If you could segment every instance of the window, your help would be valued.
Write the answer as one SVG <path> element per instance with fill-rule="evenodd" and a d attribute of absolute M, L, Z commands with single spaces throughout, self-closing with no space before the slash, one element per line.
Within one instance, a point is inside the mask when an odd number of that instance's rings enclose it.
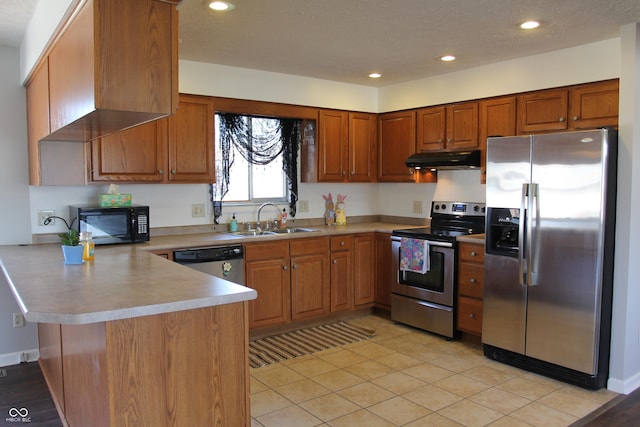
<path fill-rule="evenodd" d="M 297 197 L 297 159 L 300 136 L 301 120 L 280 118 L 272 118 L 226 113 L 216 113 L 215 118 L 216 172 L 216 184 L 212 184 L 211 190 L 215 221 L 221 216 L 223 202 L 232 203 L 261 203 L 266 201 L 281 202 L 289 202 L 290 216 L 295 217 Z"/>
<path fill-rule="evenodd" d="M 283 169 L 283 156 L 280 120 L 276 119 L 247 116 L 240 116 L 244 124 L 242 130 L 247 132 L 246 145 L 240 144 L 231 144 L 229 155 L 229 181 L 226 193 L 222 197 L 222 202 L 287 202 L 287 178 Z M 224 157 L 223 147 L 220 141 L 220 115 L 216 114 L 215 120 L 216 132 L 216 169 L 220 174 L 219 179 L 225 179 L 222 175 Z"/>

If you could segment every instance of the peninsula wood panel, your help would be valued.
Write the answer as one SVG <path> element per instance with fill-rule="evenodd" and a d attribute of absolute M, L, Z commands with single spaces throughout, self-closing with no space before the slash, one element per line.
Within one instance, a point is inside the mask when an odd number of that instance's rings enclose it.
<path fill-rule="evenodd" d="M 64 412 L 64 398 L 63 375 L 62 357 L 61 334 L 61 324 L 48 324 L 38 323 L 39 364 L 44 377 L 52 395 L 58 396 L 58 400 L 54 401 L 55 405 L 59 405 L 58 412 Z"/>
<path fill-rule="evenodd" d="M 83 325 L 62 325 L 62 342 L 64 391 L 64 416 L 70 426 L 115 427 L 142 426 L 223 425 L 250 426 L 249 397 L 247 302 L 241 302 L 211 307 Z M 63 399 L 51 389 L 54 400 Z"/>

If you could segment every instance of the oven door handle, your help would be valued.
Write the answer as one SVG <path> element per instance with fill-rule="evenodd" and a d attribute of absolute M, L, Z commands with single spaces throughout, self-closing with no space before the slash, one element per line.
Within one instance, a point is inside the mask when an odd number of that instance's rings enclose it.
<path fill-rule="evenodd" d="M 428 242 L 429 246 L 435 246 L 451 248 L 453 247 L 453 243 L 449 242 L 432 241 L 430 240 L 418 237 L 407 237 L 421 240 L 425 240 Z M 391 238 L 392 242 L 393 241 L 401 242 L 401 236 L 397 236 L 393 235 Z"/>

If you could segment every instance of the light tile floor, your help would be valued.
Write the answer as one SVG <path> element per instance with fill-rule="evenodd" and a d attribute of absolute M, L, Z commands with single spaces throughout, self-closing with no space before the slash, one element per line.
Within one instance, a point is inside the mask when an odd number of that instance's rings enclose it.
<path fill-rule="evenodd" d="M 461 341 L 447 341 L 441 337 L 404 326 L 376 316 L 366 316 L 348 321 L 353 324 L 376 330 L 376 336 L 372 339 L 324 351 L 251 370 L 251 404 L 252 426 L 260 427 L 353 426 L 470 426 L 514 427 L 525 426 L 553 427 L 567 426 L 614 398 L 616 394 L 607 390 L 589 391 L 511 367 L 485 358 L 480 346 Z"/>

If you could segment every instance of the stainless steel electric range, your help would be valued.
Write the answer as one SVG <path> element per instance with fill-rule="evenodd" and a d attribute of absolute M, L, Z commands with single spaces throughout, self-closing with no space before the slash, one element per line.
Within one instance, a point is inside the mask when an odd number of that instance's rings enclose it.
<path fill-rule="evenodd" d="M 397 230 L 392 232 L 392 256 L 395 279 L 392 285 L 391 314 L 392 320 L 438 334 L 451 339 L 456 336 L 455 322 L 457 269 L 457 237 L 467 235 L 485 233 L 485 203 L 471 202 L 433 201 L 431 208 L 431 222 L 429 227 Z"/>

